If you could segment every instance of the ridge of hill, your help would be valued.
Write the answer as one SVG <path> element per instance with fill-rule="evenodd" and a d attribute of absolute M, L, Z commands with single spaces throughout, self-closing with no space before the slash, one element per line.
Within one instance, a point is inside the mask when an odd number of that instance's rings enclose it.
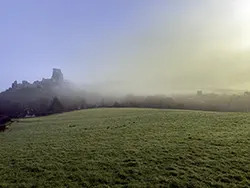
<path fill-rule="evenodd" d="M 72 82 L 65 80 L 62 71 L 59 69 L 54 68 L 52 74 L 51 78 L 47 79 L 43 79 L 40 81 L 34 81 L 33 84 L 23 80 L 21 84 L 16 81 L 14 81 L 10 88 L 5 91 L 0 93 L 0 114 L 3 114 L 15 117 L 23 117 L 27 115 L 27 110 L 30 113 L 37 115 L 44 115 L 48 114 L 48 109 L 54 98 L 58 98 L 64 107 L 63 111 L 67 111 L 81 107 L 86 107 L 85 98 L 87 98 L 90 102 L 92 98 L 97 98 L 100 102 L 101 98 L 98 94 L 92 93 L 88 93 L 82 89 L 75 86 Z"/>

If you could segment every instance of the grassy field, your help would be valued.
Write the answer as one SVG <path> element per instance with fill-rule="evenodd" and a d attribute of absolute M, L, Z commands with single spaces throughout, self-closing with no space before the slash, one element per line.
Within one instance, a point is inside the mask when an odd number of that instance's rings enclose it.
<path fill-rule="evenodd" d="M 24 119 L 12 125 L 10 130 L 0 134 L 0 187 L 119 187 L 205 187 L 250 187 L 250 114 L 244 113 L 224 113 L 189 111 L 142 109 L 92 109 L 38 118 Z"/>

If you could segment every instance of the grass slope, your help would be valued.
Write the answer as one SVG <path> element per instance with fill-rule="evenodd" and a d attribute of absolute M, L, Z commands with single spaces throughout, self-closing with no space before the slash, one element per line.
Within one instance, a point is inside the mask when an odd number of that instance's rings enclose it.
<path fill-rule="evenodd" d="M 93 109 L 89 110 L 79 111 L 39 118 L 25 119 L 12 125 L 11 130 L 0 134 L 0 187 L 95 187 L 250 187 L 250 114 L 242 113 L 221 113 L 190 111 L 179 111 L 144 109 Z"/>

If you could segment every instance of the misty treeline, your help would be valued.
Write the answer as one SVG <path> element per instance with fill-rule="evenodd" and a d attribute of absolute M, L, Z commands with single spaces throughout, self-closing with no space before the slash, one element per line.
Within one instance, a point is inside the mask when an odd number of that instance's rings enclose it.
<path fill-rule="evenodd" d="M 170 97 L 162 95 L 146 96 L 138 96 L 130 94 L 122 97 L 108 96 L 103 96 L 99 94 L 86 92 L 82 93 L 76 93 L 69 95 L 63 95 L 52 93 L 45 95 L 37 95 L 33 92 L 27 91 L 8 93 L 7 97 L 0 97 L 0 114 L 6 115 L 12 117 L 18 117 L 18 118 L 30 116 L 43 116 L 58 113 L 76 110 L 92 108 L 113 107 L 155 108 L 166 109 L 183 109 L 194 110 L 217 111 L 233 111 L 246 112 L 250 111 L 250 93 L 246 92 L 238 95 L 214 94 L 215 93 L 204 94 L 200 91 L 193 95 L 177 95 Z"/>

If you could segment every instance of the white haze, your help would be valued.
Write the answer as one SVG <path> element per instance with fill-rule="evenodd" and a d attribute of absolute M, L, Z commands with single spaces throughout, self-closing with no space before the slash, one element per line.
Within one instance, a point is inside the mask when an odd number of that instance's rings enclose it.
<path fill-rule="evenodd" d="M 247 1 L 241 0 L 236 1 L 230 0 L 180 0 L 175 5 L 176 11 L 169 12 L 168 5 L 170 1 L 165 1 L 161 6 L 145 7 L 132 16 L 131 30 L 121 31 L 114 31 L 114 35 L 108 40 L 104 40 L 100 43 L 96 42 L 88 49 L 95 49 L 96 54 L 89 57 L 81 57 L 81 55 L 77 55 L 77 63 L 76 67 L 71 69 L 72 73 L 66 71 L 70 80 L 80 83 L 85 83 L 81 80 L 80 65 L 82 61 L 103 62 L 99 67 L 90 69 L 88 81 L 91 86 L 92 90 L 113 93 L 158 94 L 161 93 L 167 94 L 177 92 L 194 92 L 199 89 L 207 90 L 222 89 L 246 89 L 250 88 L 250 20 L 245 21 L 240 13 L 241 9 Z"/>

